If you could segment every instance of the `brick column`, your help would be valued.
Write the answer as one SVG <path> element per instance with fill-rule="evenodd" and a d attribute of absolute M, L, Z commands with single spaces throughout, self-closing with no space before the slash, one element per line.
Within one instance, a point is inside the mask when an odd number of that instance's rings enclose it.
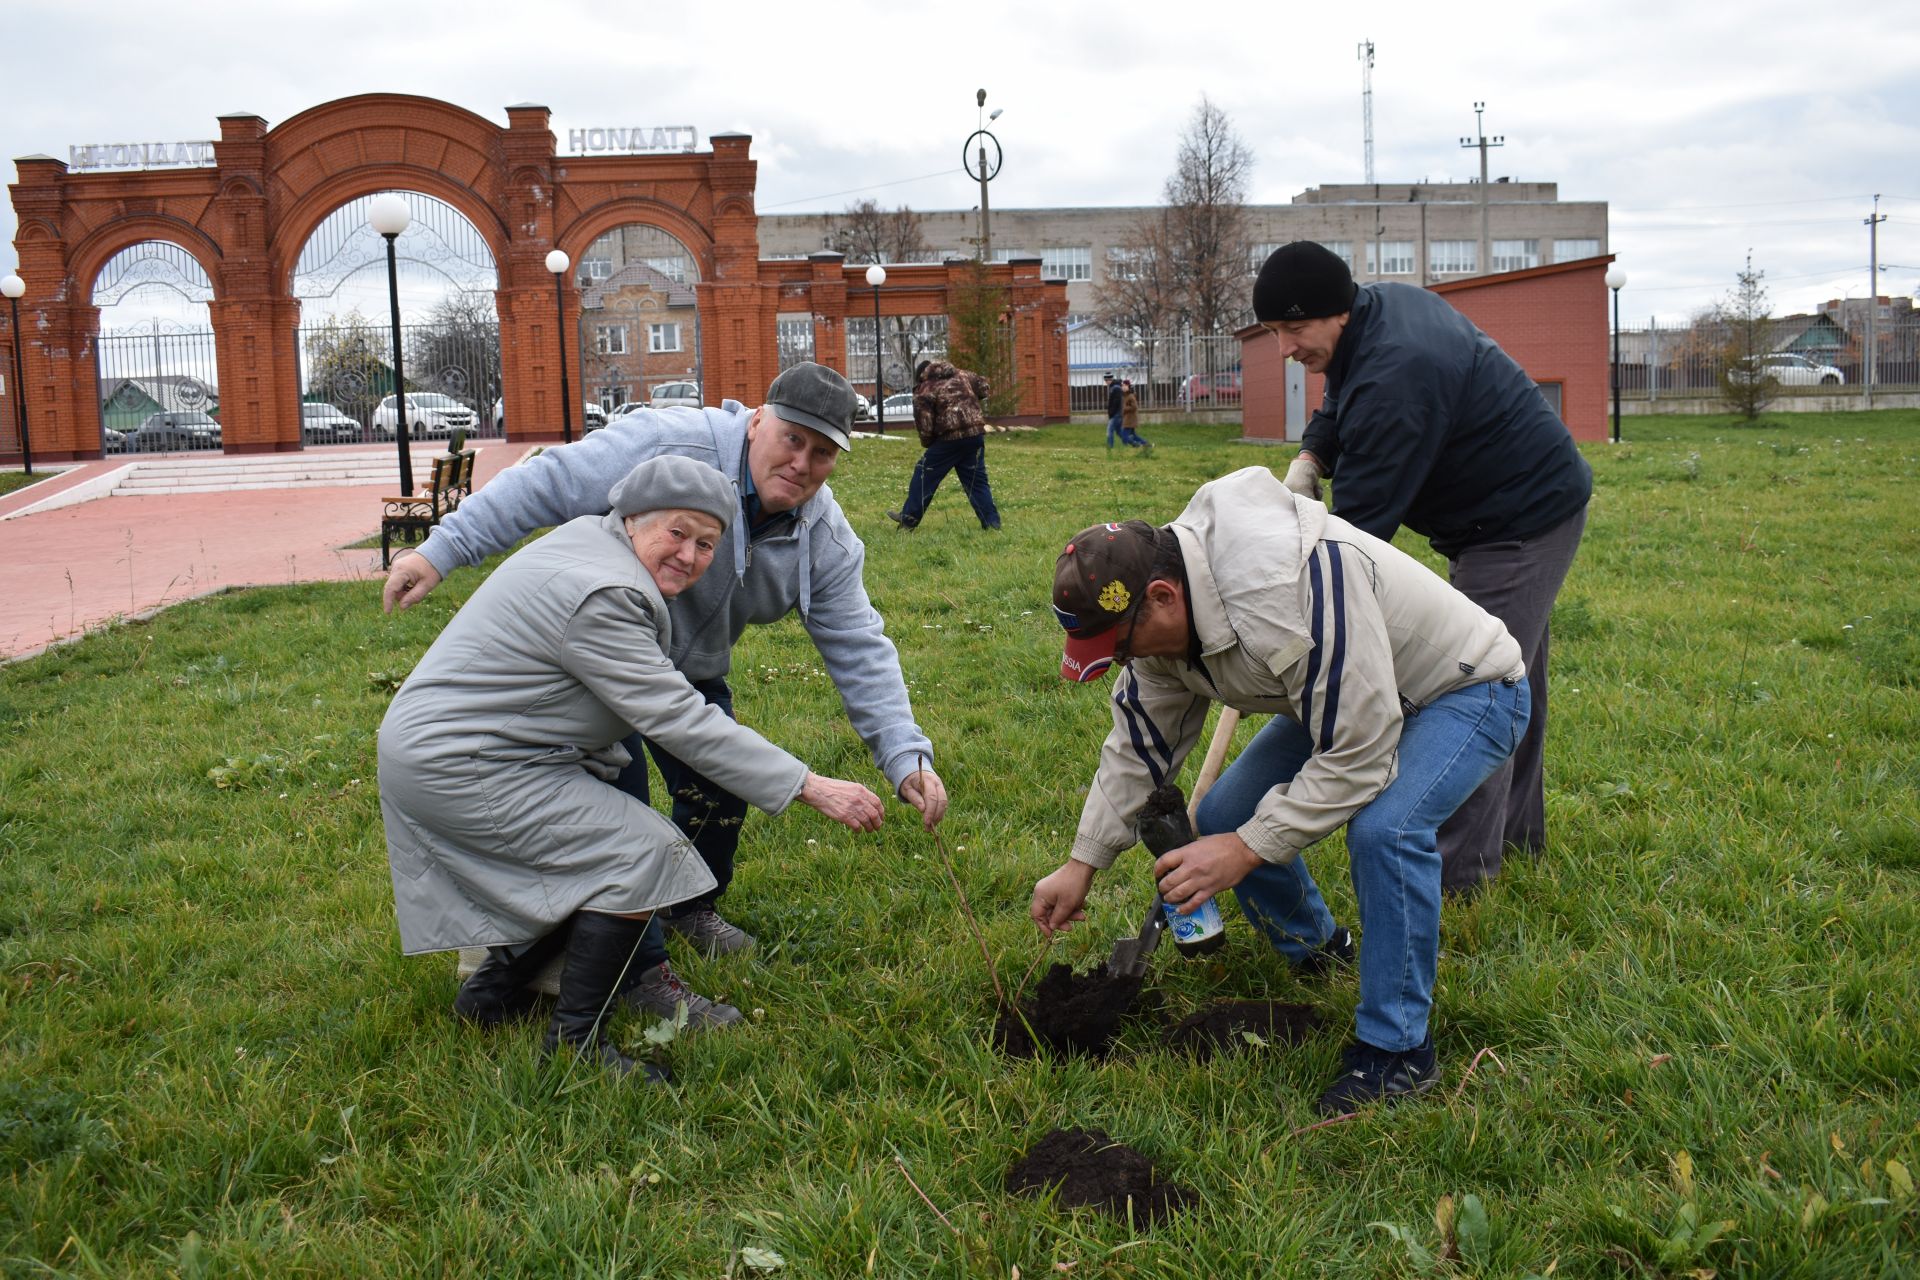
<path fill-rule="evenodd" d="M 10 188 L 19 226 L 15 242 L 25 293 L 18 303 L 24 382 L 17 390 L 25 399 L 35 461 L 68 461 L 102 456 L 94 342 L 98 329 L 98 309 L 73 300 L 79 284 L 70 278 L 64 216 L 68 166 L 47 155 L 16 159 L 19 180 Z"/>
<path fill-rule="evenodd" d="M 809 296 L 813 318 L 815 362 L 849 376 L 846 357 L 847 290 L 843 254 L 835 251 L 823 251 L 809 255 L 810 273 Z"/>
<path fill-rule="evenodd" d="M 293 451 L 302 448 L 298 360 L 295 344 L 301 306 L 290 294 L 290 280 L 276 279 L 269 250 L 265 120 L 252 114 L 220 116 L 221 138 L 214 144 L 219 187 L 209 223 L 223 250 L 209 310 L 214 331 L 220 395 L 219 414 L 224 452 L 236 454 Z"/>
<path fill-rule="evenodd" d="M 573 436 L 579 440 L 584 430 L 583 370 L 578 350 L 579 293 L 572 285 L 577 264 L 571 264 L 562 282 L 565 317 L 556 316 L 554 277 L 545 267 L 545 256 L 557 246 L 554 173 L 557 142 L 551 130 L 549 108 L 535 104 L 508 106 L 509 127 L 502 142 L 506 176 L 503 197 L 507 221 L 514 231 L 506 262 L 500 263 L 496 307 L 500 323 L 504 407 L 507 439 L 517 442 L 554 443 L 562 439 L 561 343 L 567 343 L 568 378 L 571 385 Z"/>
<path fill-rule="evenodd" d="M 701 333 L 703 392 L 709 405 L 728 397 L 750 406 L 758 406 L 778 369 L 777 346 L 778 286 L 762 287 L 758 270 L 758 228 L 753 196 L 757 165 L 749 156 L 751 136 L 743 133 L 724 133 L 711 136 L 713 151 L 707 172 L 713 196 L 714 280 L 701 282 L 697 290 Z"/>

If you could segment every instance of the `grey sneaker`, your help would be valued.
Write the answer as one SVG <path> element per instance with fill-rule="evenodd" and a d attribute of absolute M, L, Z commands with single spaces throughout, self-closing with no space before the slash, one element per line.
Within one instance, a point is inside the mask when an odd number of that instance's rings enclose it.
<path fill-rule="evenodd" d="M 710 907 L 701 907 L 682 915 L 664 915 L 664 922 L 667 928 L 687 939 L 708 957 L 750 951 L 757 945 L 754 937 L 726 920 Z"/>
<path fill-rule="evenodd" d="M 664 962 L 631 977 L 620 993 L 620 1001 L 631 1009 L 662 1018 L 673 1018 L 680 1003 L 687 1005 L 687 1027 L 688 1031 L 718 1029 L 743 1021 L 742 1011 L 730 1005 L 713 1001 L 693 991 L 671 968 L 669 963 Z"/>

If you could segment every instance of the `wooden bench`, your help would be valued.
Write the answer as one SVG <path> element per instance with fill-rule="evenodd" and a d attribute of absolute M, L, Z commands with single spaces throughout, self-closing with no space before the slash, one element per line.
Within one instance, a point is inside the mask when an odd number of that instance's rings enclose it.
<path fill-rule="evenodd" d="M 440 519 L 457 508 L 472 487 L 475 451 L 463 449 L 432 458 L 432 480 L 426 490 L 415 496 L 392 496 L 383 498 L 384 511 L 381 534 L 382 566 L 389 569 L 395 543 L 413 546 L 423 542 Z"/>

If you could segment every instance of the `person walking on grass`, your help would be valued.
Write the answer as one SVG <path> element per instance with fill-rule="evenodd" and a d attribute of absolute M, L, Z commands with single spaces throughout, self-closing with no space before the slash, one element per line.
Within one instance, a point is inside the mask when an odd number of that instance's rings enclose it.
<path fill-rule="evenodd" d="M 1111 371 L 1102 375 L 1107 397 L 1106 408 L 1108 417 L 1107 432 L 1107 447 L 1110 452 L 1116 440 L 1131 447 L 1145 446 L 1146 442 L 1124 424 L 1125 389 Z"/>
<path fill-rule="evenodd" d="M 1121 379 L 1123 393 L 1122 404 L 1122 437 L 1130 444 L 1144 447 L 1150 456 L 1154 446 L 1138 434 L 1140 406 L 1138 397 L 1130 379 Z"/>
<path fill-rule="evenodd" d="M 1322 1114 L 1345 1114 L 1371 1102 L 1425 1093 L 1439 1078 L 1431 1022 L 1442 888 L 1437 829 L 1520 742 L 1531 712 L 1527 678 L 1518 643 L 1496 619 L 1411 557 L 1289 490 L 1266 468 L 1254 466 L 1200 487 L 1178 520 L 1159 528 L 1138 520 L 1094 526 L 1076 535 L 1057 559 L 1053 591 L 1056 616 L 1067 634 L 1062 676 L 1090 681 L 1119 662 L 1112 721 L 1066 862 L 1035 885 L 1029 915 L 1050 936 L 1079 922 L 1093 876 L 1136 843 L 1135 821 L 1153 788 L 1175 777 L 1199 739 L 1212 702 L 1273 716 L 1201 800 L 1194 842 L 1160 856 L 1152 869 L 1162 896 L 1188 913 L 1231 887 L 1249 921 L 1295 969 L 1311 974 L 1355 957 L 1351 934 L 1335 926 L 1302 852 L 1343 825 L 1359 914 L 1359 1000 L 1342 1073 L 1316 1100 Z"/>
<path fill-rule="evenodd" d="M 858 783 L 822 777 L 703 697 L 667 659 L 675 638 L 670 604 L 703 578 L 738 510 L 738 498 L 719 470 L 671 453 L 639 463 L 606 496 L 607 514 L 575 518 L 517 552 L 491 574 L 443 630 L 396 694 L 378 732 L 378 774 L 400 936 L 407 955 L 481 945 L 491 949 L 454 998 L 457 1017 L 493 1028 L 534 1011 L 529 985 L 555 955 L 565 954 L 544 1051 L 571 1048 L 618 1072 L 660 1081 L 667 1073 L 627 1058 L 606 1039 L 606 1016 L 623 1001 L 659 1013 L 648 994 L 663 981 L 638 953 L 652 913 L 711 891 L 715 879 L 680 829 L 616 781 L 635 762 L 621 741 L 636 732 L 757 807 L 777 815 L 797 799 L 856 831 L 877 831 L 884 815 L 879 797 Z"/>
<path fill-rule="evenodd" d="M 1002 522 L 991 492 L 984 455 L 985 415 L 983 406 L 992 391 L 988 379 L 977 373 L 959 370 L 948 361 L 922 361 L 915 370 L 914 420 L 924 451 L 916 464 L 902 509 L 886 513 L 904 531 L 918 526 L 945 476 L 955 471 L 983 529 L 997 532 Z"/>
<path fill-rule="evenodd" d="M 720 473 L 735 494 L 738 512 L 716 547 L 720 565 L 667 604 L 674 623 L 667 655 L 705 700 L 731 716 L 730 652 L 746 628 L 799 615 L 877 768 L 929 829 L 943 818 L 949 801 L 928 739 L 915 722 L 898 655 L 863 585 L 864 548 L 825 482 L 850 444 L 856 394 L 843 376 L 818 364 L 803 363 L 783 371 L 770 386 L 765 405 L 752 411 L 729 399 L 718 408 L 643 409 L 500 474 L 443 519 L 420 548 L 397 559 L 382 591 L 387 610 L 411 608 L 457 566 L 477 564 L 539 529 L 607 511 L 608 488 L 644 459 L 673 455 L 689 458 Z M 645 752 L 650 750 L 671 798 L 673 822 L 687 832 L 713 877 L 714 886 L 659 913 L 668 927 L 706 955 L 750 950 L 755 939 L 716 909 L 731 880 L 748 798 L 663 744 L 636 732 L 623 742 L 632 759 L 616 784 L 643 803 L 649 796 Z M 638 965 L 657 979 L 640 997 L 664 1017 L 686 1002 L 694 1028 L 727 1026 L 741 1020 L 740 1010 L 692 993 L 671 969 L 658 916 L 650 926 Z"/>
<path fill-rule="evenodd" d="M 1500 872 L 1505 847 L 1538 854 L 1546 840 L 1543 769 L 1548 707 L 1548 624 L 1550 612 L 1581 543 L 1593 474 L 1564 426 L 1521 366 L 1442 298 L 1423 288 L 1393 282 L 1356 286 L 1346 261 L 1317 243 L 1301 241 L 1278 248 L 1261 267 L 1252 296 L 1256 316 L 1280 341 L 1281 353 L 1326 376 L 1325 404 L 1312 416 L 1285 482 L 1295 492 L 1318 499 L 1321 478 L 1334 479 L 1333 512 L 1369 534 L 1388 540 L 1402 523 L 1423 535 L 1448 562 L 1451 584 L 1503 622 L 1520 645 L 1528 667 L 1533 701 L 1529 734 L 1510 762 L 1503 763 L 1440 832 L 1444 883 L 1449 892 L 1466 892 Z"/>

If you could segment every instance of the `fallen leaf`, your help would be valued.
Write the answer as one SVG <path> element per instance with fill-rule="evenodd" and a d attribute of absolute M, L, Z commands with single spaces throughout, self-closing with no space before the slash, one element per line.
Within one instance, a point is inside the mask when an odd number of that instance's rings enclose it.
<path fill-rule="evenodd" d="M 755 1247 L 747 1247 L 741 1251 L 742 1262 L 749 1268 L 758 1271 L 770 1271 L 780 1269 L 786 1265 L 785 1260 L 781 1255 L 770 1249 Z"/>

